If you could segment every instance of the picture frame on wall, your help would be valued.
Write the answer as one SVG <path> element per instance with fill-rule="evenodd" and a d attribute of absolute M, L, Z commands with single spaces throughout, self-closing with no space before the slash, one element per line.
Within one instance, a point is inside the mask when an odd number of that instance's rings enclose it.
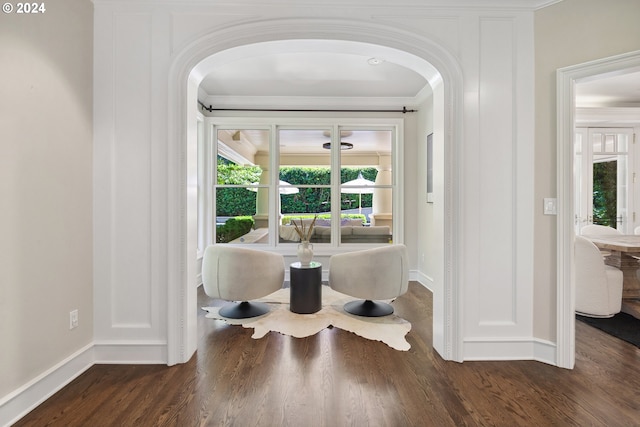
<path fill-rule="evenodd" d="M 434 199 L 433 188 L 433 133 L 431 133 L 427 135 L 426 146 L 426 163 L 427 167 L 426 180 L 426 199 L 427 203 L 433 203 Z"/>

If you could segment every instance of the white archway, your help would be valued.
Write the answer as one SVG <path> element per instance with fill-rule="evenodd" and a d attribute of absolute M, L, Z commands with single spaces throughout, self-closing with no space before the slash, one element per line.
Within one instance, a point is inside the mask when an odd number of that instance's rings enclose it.
<path fill-rule="evenodd" d="M 557 195 L 558 199 L 557 246 L 558 259 L 557 282 L 557 366 L 573 369 L 575 362 L 575 291 L 573 269 L 574 261 L 573 244 L 575 236 L 574 231 L 573 165 L 574 153 L 573 143 L 575 124 L 575 103 L 574 86 L 579 80 L 610 74 L 623 73 L 627 70 L 640 68 L 640 51 L 628 53 L 559 69 L 557 75 Z"/>
<path fill-rule="evenodd" d="M 195 289 L 196 233 L 193 213 L 196 209 L 193 185 L 189 180 L 189 170 L 195 163 L 195 116 L 197 105 L 197 89 L 204 72 L 211 62 L 227 61 L 260 43 L 275 42 L 269 46 L 286 47 L 287 43 L 314 42 L 323 41 L 328 48 L 334 42 L 349 47 L 364 49 L 372 45 L 385 48 L 396 61 L 422 74 L 434 88 L 434 104 L 439 111 L 437 128 L 445 150 L 444 159 L 445 186 L 444 205 L 444 273 L 441 294 L 434 294 L 434 345 L 444 359 L 462 361 L 462 347 L 460 293 L 458 281 L 460 242 L 457 230 L 460 222 L 459 179 L 459 149 L 461 145 L 462 111 L 462 72 L 454 57 L 447 51 L 430 40 L 384 26 L 355 21 L 331 20 L 288 19 L 245 24 L 219 30 L 199 39 L 182 50 L 174 59 L 169 76 L 169 148 L 168 167 L 169 173 L 168 198 L 168 285 L 168 325 L 167 360 L 170 365 L 186 362 L 196 349 Z"/>

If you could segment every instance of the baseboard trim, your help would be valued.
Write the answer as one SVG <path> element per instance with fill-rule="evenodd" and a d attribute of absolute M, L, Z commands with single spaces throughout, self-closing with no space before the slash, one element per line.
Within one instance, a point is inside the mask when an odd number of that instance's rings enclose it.
<path fill-rule="evenodd" d="M 0 399 L 0 426 L 6 427 L 11 425 L 20 419 L 95 364 L 167 364 L 167 341 L 129 342 L 102 341 L 89 344 L 31 381 L 8 395 Z"/>
<path fill-rule="evenodd" d="M 97 364 L 103 363 L 108 364 L 168 364 L 167 342 L 159 340 L 157 341 L 135 342 L 135 343 L 124 341 L 98 341 L 94 343 L 94 363 Z"/>
<path fill-rule="evenodd" d="M 0 399 L 0 426 L 9 426 L 16 422 L 88 369 L 94 364 L 93 344 L 89 344 L 16 390 Z"/>
<path fill-rule="evenodd" d="M 466 339 L 463 343 L 463 361 L 529 360 L 534 360 L 554 366 L 558 366 L 557 361 L 557 347 L 555 343 L 548 341 L 535 338 L 507 338 L 503 339 L 487 338 L 477 338 L 473 339 Z M 411 272 L 411 279 L 416 281 L 432 292 L 435 282 L 433 278 L 420 271 L 415 270 Z"/>
<path fill-rule="evenodd" d="M 433 287 L 434 279 L 420 271 L 412 271 L 411 274 L 411 280 L 415 280 L 430 291 L 433 292 Z"/>
<path fill-rule="evenodd" d="M 551 342 L 534 338 L 496 339 L 486 339 L 479 338 L 464 340 L 463 347 L 464 361 L 485 361 L 508 360 L 534 360 L 556 366 L 556 345 Z"/>
<path fill-rule="evenodd" d="M 557 346 L 555 343 L 545 340 L 538 339 L 534 339 L 534 360 L 535 360 L 555 366 L 559 366 L 557 358 Z"/>

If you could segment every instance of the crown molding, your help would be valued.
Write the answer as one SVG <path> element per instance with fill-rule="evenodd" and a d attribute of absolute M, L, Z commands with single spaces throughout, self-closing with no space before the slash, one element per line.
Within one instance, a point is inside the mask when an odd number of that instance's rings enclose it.
<path fill-rule="evenodd" d="M 392 4 L 394 9 L 405 7 L 428 8 L 490 10 L 512 10 L 535 11 L 563 1 L 561 0 L 397 0 Z M 318 5 L 319 0 L 270 0 L 266 1 L 252 0 L 225 0 L 217 2 L 213 6 L 209 0 L 92 0 L 95 5 L 107 5 L 138 6 L 142 5 L 151 6 L 164 6 L 179 5 L 219 7 L 258 6 L 264 7 L 279 6 L 296 7 Z M 369 8 L 376 7 L 391 7 L 388 0 L 326 0 L 321 2 L 323 7 L 349 7 L 360 6 Z"/>

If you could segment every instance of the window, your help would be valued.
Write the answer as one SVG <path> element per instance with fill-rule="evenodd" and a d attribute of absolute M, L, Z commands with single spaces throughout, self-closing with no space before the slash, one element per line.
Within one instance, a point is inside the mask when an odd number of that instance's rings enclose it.
<path fill-rule="evenodd" d="M 269 243 L 269 224 L 270 220 L 269 201 L 270 176 L 269 172 L 270 158 L 269 130 L 253 129 L 216 129 L 214 147 L 215 179 L 213 189 L 213 198 L 215 209 L 215 243 Z"/>
<path fill-rule="evenodd" d="M 343 124 L 336 121 L 324 121 L 312 126 L 300 123 L 269 122 L 265 120 L 245 119 L 242 125 L 240 119 L 207 118 L 211 140 L 209 167 L 212 178 L 210 195 L 211 205 L 209 217 L 213 224 L 213 235 L 208 238 L 211 243 L 242 244 L 260 244 L 283 247 L 296 245 L 300 238 L 295 226 L 307 228 L 314 224 L 310 239 L 313 244 L 332 246 L 359 244 L 388 244 L 392 242 L 394 230 L 394 199 L 399 193 L 394 173 L 398 159 L 398 137 L 401 121 L 395 120 L 388 124 L 360 124 L 355 121 Z"/>
<path fill-rule="evenodd" d="M 594 224 L 603 225 L 618 229 L 624 233 L 631 233 L 636 224 L 634 211 L 633 176 L 633 165 L 632 140 L 633 130 L 629 128 L 577 128 L 574 140 L 574 200 L 576 235 L 585 225 Z"/>

